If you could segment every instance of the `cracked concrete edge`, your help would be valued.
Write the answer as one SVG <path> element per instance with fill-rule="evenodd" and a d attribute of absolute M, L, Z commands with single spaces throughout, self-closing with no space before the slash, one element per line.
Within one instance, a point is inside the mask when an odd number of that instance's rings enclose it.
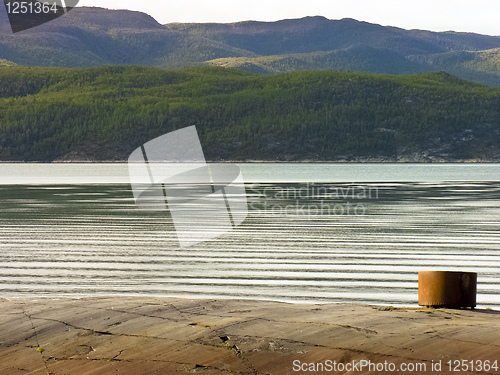
<path fill-rule="evenodd" d="M 251 355 L 240 348 L 244 346 L 240 342 L 252 336 L 246 335 L 241 336 L 230 333 L 231 328 L 253 323 L 260 322 L 272 324 L 281 323 L 287 325 L 286 321 L 274 318 L 259 316 L 251 317 L 252 310 L 247 309 L 239 321 L 215 328 L 206 327 L 207 337 L 211 336 L 216 340 L 220 340 L 221 348 L 229 341 L 231 341 L 230 348 L 231 353 L 240 360 L 246 369 L 247 374 L 258 374 L 259 365 L 255 364 Z M 113 311 L 114 313 L 140 316 L 145 319 L 153 319 L 164 323 L 179 322 L 188 323 L 196 318 L 208 316 L 212 319 L 227 318 L 229 313 L 227 310 L 233 309 L 237 302 L 231 301 L 228 305 L 226 311 L 217 311 L 200 308 L 204 304 L 208 305 L 214 303 L 224 304 L 224 301 L 204 301 L 200 300 L 193 302 L 186 301 L 188 306 L 181 305 L 184 301 L 175 300 L 168 303 L 148 303 L 153 307 L 169 307 L 179 312 L 179 320 L 131 311 L 127 309 L 108 310 L 108 308 L 95 307 L 96 310 Z M 358 348 L 328 345 L 319 345 L 306 341 L 293 340 L 285 337 L 267 336 L 263 333 L 253 337 L 258 340 L 273 340 L 312 347 L 343 351 L 365 356 L 374 356 L 382 358 L 391 358 L 409 361 L 426 359 L 404 356 L 390 355 L 386 353 L 363 350 Z M 97 335 L 142 338 L 163 340 L 166 338 L 147 335 L 126 334 L 101 331 L 88 327 L 75 325 L 66 321 L 41 317 L 39 312 L 34 315 L 27 313 L 30 302 L 23 302 L 23 315 L 29 319 L 36 338 L 38 347 L 40 347 L 38 336 L 37 324 L 44 320 L 69 326 L 76 330 L 85 330 Z M 301 324 L 325 327 L 335 326 L 347 330 L 353 330 L 369 336 L 379 335 L 379 331 L 371 328 L 336 323 L 329 321 L 322 322 L 312 321 Z M 432 319 L 439 323 L 446 312 L 434 310 Z M 193 365 L 191 363 L 151 360 L 144 360 L 144 362 L 171 363 L 186 366 Z M 94 299 L 77 307 L 86 310 L 94 308 L 90 301 L 104 302 L 100 299 Z M 473 321 L 467 326 L 474 327 L 481 325 L 485 325 L 492 320 Z M 195 340 L 176 340 L 187 345 L 201 344 Z M 195 366 L 212 370 L 217 370 L 215 366 L 208 366 L 202 363 L 196 363 Z M 48 361 L 44 357 L 43 351 L 40 354 L 48 372 L 50 372 L 47 362 L 50 362 L 51 356 Z M 267 302 L 265 308 L 271 309 L 278 306 L 283 309 L 284 305 L 275 305 Z M 459 340 L 467 344 L 484 345 L 478 342 Z M 119 350 L 112 360 L 118 358 L 125 350 Z M 467 312 L 459 319 L 468 319 L 471 314 Z M 394 313 L 398 310 L 377 310 L 382 312 Z M 130 362 L 124 358 L 117 360 L 124 363 Z M 63 360 L 78 361 L 79 359 L 64 358 Z M 109 358 L 103 359 L 93 358 L 92 361 L 103 360 L 109 360 Z M 231 340 L 224 340 L 221 337 L 229 337 L 230 334 Z M 360 313 L 366 314 L 366 306 Z M 440 328 L 436 326 L 432 328 L 437 332 Z M 445 337 L 438 337 L 443 340 L 450 340 Z M 262 315 L 262 311 L 258 311 L 258 315 Z M 11 317 L 13 312 L 7 312 Z M 62 360 L 61 358 L 52 358 L 56 360 Z M 257 301 L 253 305 L 260 305 Z M 138 304 L 134 303 L 134 310 Z M 312 309 L 313 305 L 306 307 Z M 64 305 L 65 300 L 60 303 Z M 289 324 L 299 322 L 293 321 Z M 301 308 L 293 307 L 297 310 Z M 396 334 L 392 333 L 388 336 Z"/>

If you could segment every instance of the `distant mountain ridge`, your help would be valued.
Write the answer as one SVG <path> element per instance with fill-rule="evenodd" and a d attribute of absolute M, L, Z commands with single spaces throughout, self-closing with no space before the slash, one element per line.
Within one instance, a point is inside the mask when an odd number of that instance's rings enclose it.
<path fill-rule="evenodd" d="M 150 16 L 139 12 L 80 7 L 75 9 L 67 15 L 40 27 L 12 35 L 4 10 L 0 9 L 0 58 L 21 65 L 71 67 L 86 67 L 114 64 L 130 64 L 171 68 L 204 65 L 213 65 L 238 68 L 258 73 L 278 73 L 296 70 L 340 70 L 395 74 L 409 74 L 442 70 L 465 79 L 500 87 L 500 36 L 490 36 L 471 33 L 445 32 L 434 32 L 422 30 L 407 30 L 348 19 L 332 20 L 319 16 L 273 22 L 250 21 L 227 24 L 210 23 L 206 24 L 176 23 L 161 25 Z"/>

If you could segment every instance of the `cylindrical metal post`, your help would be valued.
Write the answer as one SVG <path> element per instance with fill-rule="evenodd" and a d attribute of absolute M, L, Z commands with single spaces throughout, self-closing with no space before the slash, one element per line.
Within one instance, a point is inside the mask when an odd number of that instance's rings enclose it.
<path fill-rule="evenodd" d="M 437 271 L 424 271 L 419 273 L 419 305 L 423 306 L 459 308 L 463 308 L 467 307 L 474 308 L 476 305 L 477 283 L 477 273 L 465 272 Z"/>

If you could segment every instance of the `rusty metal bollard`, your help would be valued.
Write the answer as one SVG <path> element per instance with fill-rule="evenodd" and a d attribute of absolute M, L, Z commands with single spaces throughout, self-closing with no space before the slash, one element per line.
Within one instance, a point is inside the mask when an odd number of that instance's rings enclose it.
<path fill-rule="evenodd" d="M 424 271 L 418 273 L 419 283 L 419 306 L 436 307 L 463 308 L 469 307 L 473 309 L 476 305 L 477 283 L 477 273 L 465 272 L 437 271 Z"/>

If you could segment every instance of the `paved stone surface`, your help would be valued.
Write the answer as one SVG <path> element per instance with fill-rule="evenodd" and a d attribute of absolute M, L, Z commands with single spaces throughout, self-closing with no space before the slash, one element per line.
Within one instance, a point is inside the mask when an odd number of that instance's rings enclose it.
<path fill-rule="evenodd" d="M 400 364 L 417 364 L 427 368 L 416 373 L 448 374 L 446 362 L 452 360 L 500 361 L 500 312 L 491 310 L 404 309 L 376 306 L 344 304 L 291 304 L 261 301 L 233 300 L 197 300 L 166 298 L 127 297 L 106 298 L 15 300 L 0 299 L 0 375 L 35 374 L 71 375 L 144 374 L 250 374 L 254 375 L 323 374 L 402 374 Z M 361 371 L 315 371 L 297 371 L 297 362 L 311 370 L 310 363 L 324 363 L 328 360 L 348 364 L 370 361 L 374 364 L 393 363 L 396 371 L 376 371 L 365 368 Z M 500 374 L 500 370 L 460 371 L 461 374 L 482 373 Z M 443 371 L 432 371 L 432 363 L 443 362 Z"/>

